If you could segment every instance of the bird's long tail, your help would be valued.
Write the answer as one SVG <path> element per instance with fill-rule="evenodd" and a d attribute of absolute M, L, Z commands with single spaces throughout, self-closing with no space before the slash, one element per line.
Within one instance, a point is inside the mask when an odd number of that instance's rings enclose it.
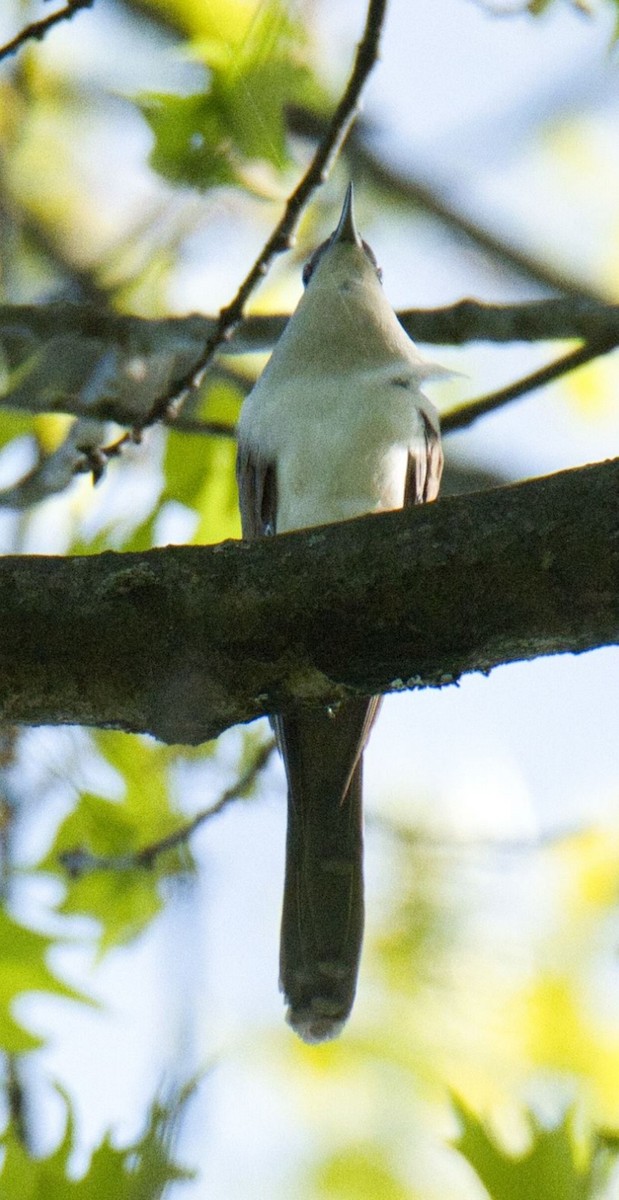
<path fill-rule="evenodd" d="M 345 702 L 337 711 L 309 710 L 274 720 L 288 778 L 288 818 L 285 883 L 280 950 L 280 985 L 288 1005 L 287 1019 L 294 1030 L 308 1043 L 336 1037 L 349 1014 L 354 1000 L 364 924 L 362 802 L 362 751 L 378 707 L 378 699 Z"/>

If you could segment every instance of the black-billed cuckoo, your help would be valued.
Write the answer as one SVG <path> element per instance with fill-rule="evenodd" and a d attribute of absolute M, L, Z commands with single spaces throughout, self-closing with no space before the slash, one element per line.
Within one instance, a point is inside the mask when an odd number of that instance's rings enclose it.
<path fill-rule="evenodd" d="M 358 234 L 354 221 L 352 189 L 349 185 L 337 229 L 312 255 L 303 272 L 305 291 L 259 379 L 243 405 L 239 421 L 237 472 L 243 535 L 249 539 L 320 525 L 433 500 L 438 492 L 443 464 L 438 415 L 420 389 L 424 380 L 447 372 L 424 361 L 403 329 L 384 294 L 374 254 Z M 338 1036 L 354 1001 L 363 932 L 362 753 L 380 704 L 380 698 L 347 700 L 334 710 L 304 707 L 272 718 L 288 781 L 288 822 L 280 958 L 280 985 L 288 1005 L 287 1021 L 304 1040 L 311 1043 Z"/>

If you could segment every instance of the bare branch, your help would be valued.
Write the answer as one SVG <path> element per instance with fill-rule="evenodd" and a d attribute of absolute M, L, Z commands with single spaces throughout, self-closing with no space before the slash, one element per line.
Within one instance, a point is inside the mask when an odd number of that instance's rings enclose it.
<path fill-rule="evenodd" d="M 0 48 L 0 62 L 19 51 L 26 41 L 31 40 L 41 41 L 53 27 L 63 21 L 72 19 L 80 11 L 93 6 L 95 0 L 68 0 L 66 6 L 54 12 L 48 16 L 32 23 L 25 27 L 9 42 Z"/>
<path fill-rule="evenodd" d="M 65 851 L 59 857 L 61 864 L 73 879 L 98 871 L 122 871 L 140 868 L 151 869 L 162 854 L 188 842 L 197 829 L 220 813 L 234 801 L 247 795 L 253 788 L 257 779 L 275 750 L 275 741 L 271 739 L 265 742 L 259 749 L 253 761 L 233 784 L 225 790 L 214 804 L 199 811 L 195 816 L 168 835 L 133 852 L 121 855 L 100 856 L 82 848 Z"/>
<path fill-rule="evenodd" d="M 117 314 L 86 304 L 58 302 L 40 306 L 0 306 L 0 345 L 5 373 L 3 404 L 32 411 L 64 411 L 81 415 L 80 422 L 56 454 L 45 459 L 19 483 L 0 494 L 0 507 L 24 508 L 67 486 L 75 473 L 91 471 L 96 483 L 109 461 L 141 437 L 135 422 L 139 413 L 148 413 L 171 379 L 177 381 L 197 364 L 208 332 L 214 328 L 214 319 L 198 315 L 152 320 Z M 510 305 L 491 305 L 469 299 L 435 310 L 406 310 L 398 314 L 406 330 L 420 340 L 457 343 L 477 339 L 497 341 L 585 338 L 585 345 L 497 391 L 459 406 L 443 417 L 442 426 L 445 434 L 467 427 L 478 418 L 600 356 L 619 344 L 619 306 L 586 300 L 560 298 Z M 288 317 L 276 316 L 247 320 L 230 348 L 234 350 L 264 349 L 283 327 Z M 191 417 L 169 403 L 163 422 L 181 432 L 234 439 L 234 426 Z M 225 364 L 211 364 L 208 378 L 222 376 L 246 392 L 252 381 Z M 97 444 L 98 433 L 109 418 L 132 428 L 108 445 Z"/>
<path fill-rule="evenodd" d="M 506 304 L 492 303 L 466 298 L 449 305 L 430 309 L 410 308 L 398 311 L 398 318 L 412 339 L 426 344 L 459 345 L 477 341 L 487 341 L 500 344 L 516 341 L 528 342 L 578 339 L 593 341 L 619 340 L 619 305 L 592 298 L 569 296 Z M 243 321 L 224 350 L 228 353 L 248 353 L 268 350 L 279 338 L 288 319 L 288 314 L 254 315 Z"/>
<path fill-rule="evenodd" d="M 443 499 L 437 503 L 248 543 L 175 547 L 141 553 L 64 558 L 7 556 L 0 559 L 0 598 L 4 635 L 0 642 L 0 717 L 11 723 L 83 724 L 149 732 L 168 742 L 194 744 L 216 736 L 223 728 L 301 703 L 334 705 L 347 696 L 446 684 L 468 671 L 488 671 L 498 664 L 619 643 L 619 459 L 610 462 L 472 495 Z"/>
<path fill-rule="evenodd" d="M 496 391 L 464 404 L 443 415 L 441 419 L 441 427 L 444 435 L 467 428 L 479 418 L 497 410 L 508 403 L 552 382 L 579 367 L 616 348 L 618 338 L 605 346 L 598 344 L 585 344 L 559 359 Z"/>
<path fill-rule="evenodd" d="M 0 362 L 3 404 L 32 412 L 58 411 L 99 420 L 112 420 L 124 426 L 141 426 L 155 399 L 177 387 L 198 362 L 213 322 L 204 317 L 168 318 L 156 321 L 115 314 L 88 304 L 59 302 L 38 306 L 0 306 Z"/>

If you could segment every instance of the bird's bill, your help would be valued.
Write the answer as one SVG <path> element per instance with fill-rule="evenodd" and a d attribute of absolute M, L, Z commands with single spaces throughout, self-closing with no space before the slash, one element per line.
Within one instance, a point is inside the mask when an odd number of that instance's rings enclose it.
<path fill-rule="evenodd" d="M 353 186 L 352 181 L 348 185 L 338 225 L 332 236 L 332 244 L 343 243 L 350 243 L 362 247 L 362 242 L 355 224 L 353 201 Z"/>

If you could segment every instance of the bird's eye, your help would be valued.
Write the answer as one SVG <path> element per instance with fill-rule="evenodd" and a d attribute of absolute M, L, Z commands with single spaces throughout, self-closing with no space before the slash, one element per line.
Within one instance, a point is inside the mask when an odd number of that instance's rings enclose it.
<path fill-rule="evenodd" d="M 306 262 L 303 269 L 302 276 L 303 285 L 306 287 L 310 280 L 320 258 L 330 242 L 326 241 L 319 245 Z"/>

